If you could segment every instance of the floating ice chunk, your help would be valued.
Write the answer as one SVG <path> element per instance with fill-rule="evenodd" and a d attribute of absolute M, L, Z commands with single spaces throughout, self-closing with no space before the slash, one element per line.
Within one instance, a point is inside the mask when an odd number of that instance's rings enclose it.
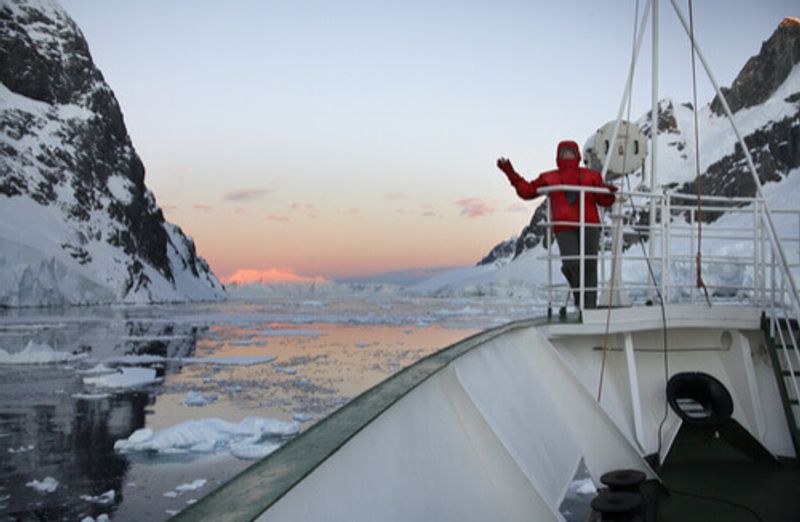
<path fill-rule="evenodd" d="M 238 423 L 234 423 L 215 418 L 186 421 L 156 432 L 148 428 L 137 430 L 127 439 L 116 440 L 114 447 L 120 453 L 140 451 L 155 452 L 163 454 L 178 453 L 212 453 L 230 451 L 234 445 L 257 444 L 268 438 L 286 438 L 296 435 L 300 425 L 296 422 L 285 422 L 276 419 L 249 417 Z"/>
<path fill-rule="evenodd" d="M 185 403 L 188 406 L 195 407 L 199 407 L 204 406 L 213 402 L 217 400 L 217 394 L 212 394 L 205 396 L 198 392 L 194 391 L 189 391 L 186 398 Z"/>
<path fill-rule="evenodd" d="M 100 514 L 96 518 L 89 516 L 85 517 L 80 521 L 83 522 L 109 522 L 110 520 L 109 516 L 106 514 Z"/>
<path fill-rule="evenodd" d="M 230 341 L 229 344 L 233 346 L 253 346 L 257 342 L 251 339 L 245 339 L 243 340 L 238 340 Z"/>
<path fill-rule="evenodd" d="M 301 423 L 310 421 L 314 418 L 313 416 L 305 413 L 299 412 L 295 412 L 293 415 L 293 420 L 294 420 Z"/>
<path fill-rule="evenodd" d="M 322 331 L 307 329 L 273 329 L 269 328 L 258 332 L 257 335 L 260 337 L 318 337 L 324 335 Z"/>
<path fill-rule="evenodd" d="M 132 336 L 124 336 L 119 339 L 126 341 L 143 342 L 166 341 L 192 339 L 192 336 L 188 335 L 172 335 L 167 334 L 163 335 L 154 335 Z"/>
<path fill-rule="evenodd" d="M 33 481 L 26 483 L 26 486 L 30 487 L 34 489 L 40 493 L 51 493 L 55 491 L 59 485 L 58 481 L 51 477 L 47 477 L 41 481 L 33 479 Z"/>
<path fill-rule="evenodd" d="M 597 493 L 597 490 L 590 477 L 584 479 L 574 480 L 569 487 L 570 490 L 580 495 L 593 495 Z"/>
<path fill-rule="evenodd" d="M 39 344 L 31 340 L 21 352 L 12 354 L 9 353 L 3 349 L 0 349 L 0 364 L 43 364 L 70 361 L 86 358 L 86 354 L 75 354 L 55 350 L 46 343 Z"/>
<path fill-rule="evenodd" d="M 358 342 L 353 345 L 357 348 L 362 349 L 370 346 L 370 343 L 362 342 Z"/>
<path fill-rule="evenodd" d="M 108 367 L 101 363 L 100 363 L 89 369 L 77 370 L 76 373 L 82 375 L 95 375 L 112 373 L 116 372 L 116 369 Z"/>
<path fill-rule="evenodd" d="M 256 460 L 265 457 L 275 451 L 281 445 L 277 443 L 263 443 L 261 444 L 238 444 L 232 446 L 230 452 L 235 457 L 244 460 Z"/>
<path fill-rule="evenodd" d="M 191 482 L 177 486 L 173 489 L 164 493 L 164 496 L 168 498 L 174 498 L 178 497 L 182 495 L 188 491 L 194 491 L 199 489 L 206 485 L 207 479 L 198 479 Z"/>
<path fill-rule="evenodd" d="M 197 479 L 190 483 L 181 484 L 174 489 L 174 490 L 182 493 L 184 492 L 197 490 L 203 487 L 207 483 L 207 479 Z"/>
<path fill-rule="evenodd" d="M 76 393 L 72 394 L 72 398 L 80 400 L 100 400 L 105 399 L 110 397 L 111 395 L 107 393 L 97 393 L 93 394 L 89 393 Z"/>
<path fill-rule="evenodd" d="M 80 495 L 80 499 L 88 502 L 100 504 L 109 504 L 114 501 L 116 496 L 115 491 L 112 489 L 96 496 L 84 495 Z"/>
<path fill-rule="evenodd" d="M 27 447 L 25 446 L 21 446 L 17 449 L 11 448 L 7 449 L 8 453 L 16 454 L 17 453 L 23 453 L 34 450 L 34 445 L 28 445 Z"/>
<path fill-rule="evenodd" d="M 273 365 L 273 369 L 277 372 L 282 373 L 288 375 L 295 375 L 297 372 L 297 370 L 292 368 L 288 368 L 283 366 L 277 365 Z"/>
<path fill-rule="evenodd" d="M 270 355 L 268 356 L 237 356 L 219 357 L 197 358 L 187 358 L 181 359 L 181 362 L 195 364 L 235 365 L 246 366 L 271 363 L 277 359 L 278 356 Z"/>
<path fill-rule="evenodd" d="M 143 368 L 136 367 L 132 368 L 119 368 L 116 373 L 92 377 L 85 377 L 83 381 L 85 385 L 110 388 L 126 388 L 143 386 L 158 382 L 162 379 L 156 378 L 156 371 L 151 368 Z"/>

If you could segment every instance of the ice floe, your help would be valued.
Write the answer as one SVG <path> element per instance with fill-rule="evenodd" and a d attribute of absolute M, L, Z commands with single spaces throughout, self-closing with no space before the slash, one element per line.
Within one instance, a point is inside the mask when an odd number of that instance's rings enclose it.
<path fill-rule="evenodd" d="M 112 503 L 115 499 L 116 495 L 115 490 L 111 489 L 99 495 L 94 496 L 86 495 L 81 495 L 79 499 L 89 502 L 99 504 L 108 504 Z"/>
<path fill-rule="evenodd" d="M 35 446 L 33 445 L 30 445 L 26 446 L 21 446 L 18 448 L 8 448 L 8 453 L 15 454 L 28 452 L 34 450 Z"/>
<path fill-rule="evenodd" d="M 126 439 L 117 440 L 113 447 L 119 453 L 142 452 L 155 452 L 163 454 L 210 453 L 228 452 L 240 458 L 247 458 L 240 456 L 254 453 L 252 445 L 261 445 L 268 447 L 276 443 L 275 439 L 283 439 L 296 435 L 299 431 L 299 424 L 295 422 L 287 422 L 275 419 L 255 417 L 248 417 L 238 423 L 230 422 L 215 418 L 185 421 L 174 426 L 157 431 L 147 428 L 137 430 Z M 234 453 L 238 447 L 240 455 Z"/>
<path fill-rule="evenodd" d="M 173 489 L 164 493 L 164 496 L 168 498 L 174 498 L 178 497 L 182 495 L 188 491 L 195 491 L 201 488 L 206 485 L 207 479 L 198 479 L 192 481 L 185 484 L 181 484 Z"/>
<path fill-rule="evenodd" d="M 319 337 L 323 335 L 323 331 L 307 329 L 274 329 L 270 328 L 257 332 L 258 337 Z"/>
<path fill-rule="evenodd" d="M 102 361 L 108 364 L 150 364 L 168 362 L 176 362 L 184 364 L 204 364 L 248 366 L 262 364 L 267 364 L 276 360 L 277 356 L 271 355 L 249 356 L 194 357 L 167 357 L 151 355 L 125 355 L 106 358 Z"/>
<path fill-rule="evenodd" d="M 72 398 L 80 400 L 101 400 L 109 398 L 111 395 L 108 393 L 76 393 L 72 394 Z"/>
<path fill-rule="evenodd" d="M 569 487 L 569 491 L 576 494 L 581 495 L 593 495 L 597 493 L 597 489 L 593 482 L 591 478 L 577 479 L 570 483 Z"/>
<path fill-rule="evenodd" d="M 91 377 L 84 377 L 82 382 L 86 385 L 104 388 L 127 388 L 144 386 L 162 381 L 156 377 L 156 370 L 149 368 L 142 368 L 136 367 L 130 368 L 124 367 L 118 369 L 115 373 Z"/>
<path fill-rule="evenodd" d="M 217 400 L 217 395 L 215 394 L 204 395 L 196 391 L 193 390 L 188 392 L 185 402 L 186 406 L 197 407 L 206 406 L 204 405 L 210 404 Z"/>
<path fill-rule="evenodd" d="M 84 354 L 74 354 L 55 350 L 46 343 L 37 343 L 31 340 L 21 352 L 11 354 L 5 350 L 0 348 L 0 364 L 39 364 L 56 363 L 81 359 L 87 356 Z"/>
<path fill-rule="evenodd" d="M 273 365 L 273 369 L 277 372 L 282 373 L 288 375 L 295 375 L 297 372 L 297 370 L 292 368 L 288 368 L 280 365 Z"/>
<path fill-rule="evenodd" d="M 89 516 L 88 516 L 82 519 L 81 518 L 81 522 L 109 522 L 110 520 L 109 516 L 106 514 L 101 514 L 96 517 L 97 518 Z"/>
<path fill-rule="evenodd" d="M 59 484 L 57 480 L 51 477 L 47 477 L 40 481 L 35 479 L 27 483 L 26 482 L 26 486 L 34 489 L 40 493 L 50 493 L 54 492 L 57 488 Z"/>
<path fill-rule="evenodd" d="M 101 363 L 91 368 L 81 370 L 77 370 L 76 373 L 82 375 L 94 375 L 112 373 L 116 371 L 116 369 L 108 367 Z"/>
<path fill-rule="evenodd" d="M 197 479 L 189 483 L 181 484 L 177 486 L 172 490 L 168 491 L 163 494 L 164 497 L 175 498 L 187 492 L 191 491 L 195 491 L 203 487 L 207 483 L 207 479 Z"/>

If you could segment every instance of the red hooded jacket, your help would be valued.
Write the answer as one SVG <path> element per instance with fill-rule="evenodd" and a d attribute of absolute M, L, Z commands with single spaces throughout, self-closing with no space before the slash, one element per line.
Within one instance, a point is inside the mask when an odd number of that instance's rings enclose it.
<path fill-rule="evenodd" d="M 580 185 L 589 187 L 608 188 L 598 171 L 579 167 L 581 156 L 577 143 L 573 141 L 563 141 L 558 144 L 556 159 L 558 169 L 541 173 L 535 180 L 528 182 L 518 174 L 514 172 L 506 173 L 509 180 L 516 190 L 518 195 L 524 199 L 533 199 L 539 196 L 538 189 L 545 186 L 564 185 Z M 568 202 L 565 192 L 557 191 L 549 194 L 553 221 L 558 222 L 574 222 L 576 226 L 564 225 L 556 225 L 553 230 L 557 232 L 578 227 L 580 220 L 580 209 L 579 202 L 576 196 L 574 205 Z M 615 200 L 614 194 L 607 194 L 585 193 L 585 223 L 600 223 L 599 215 L 596 204 L 607 207 L 613 204 Z M 561 159 L 561 152 L 562 148 L 572 148 L 576 155 L 576 159 Z"/>

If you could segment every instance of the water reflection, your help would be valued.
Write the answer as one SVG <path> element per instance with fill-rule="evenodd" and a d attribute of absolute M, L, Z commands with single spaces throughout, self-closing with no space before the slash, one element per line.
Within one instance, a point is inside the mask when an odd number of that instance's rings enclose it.
<path fill-rule="evenodd" d="M 528 312 L 504 304 L 455 301 L 386 300 L 306 301 L 275 299 L 267 302 L 138 307 L 104 307 L 55 310 L 0 310 L 0 348 L 16 354 L 30 341 L 47 344 L 60 351 L 83 355 L 81 360 L 59 365 L 0 365 L 0 517 L 22 520 L 77 519 L 107 513 L 115 520 L 163 520 L 250 464 L 223 452 L 210 455 L 115 454 L 113 443 L 144 427 L 159 431 L 184 421 L 216 417 L 235 423 L 250 415 L 298 422 L 306 429 L 360 393 L 413 362 L 483 328 Z M 85 385 L 83 372 L 100 363 L 113 369 L 131 366 L 153 368 L 161 381 L 145 388 L 122 390 L 96 390 Z M 273 364 L 244 364 L 201 363 L 204 358 L 256 357 L 277 357 Z M 165 493 L 198 479 L 209 480 L 204 489 L 179 497 L 165 497 Z M 56 479 L 60 485 L 53 493 L 40 493 L 25 484 L 48 477 Z M 199 408 L 186 404 L 189 391 L 218 399 Z M 107 393 L 107 398 L 86 400 L 80 394 Z"/>
<path fill-rule="evenodd" d="M 14 369 L 1 368 L 0 374 L 3 384 L 0 390 L 0 447 L 3 462 L 0 472 L 3 477 L 1 497 L 10 497 L 4 504 L 2 514 L 21 520 L 79 519 L 84 516 L 113 512 L 114 506 L 122 501 L 122 486 L 128 467 L 127 459 L 114 453 L 113 446 L 117 439 L 127 436 L 145 424 L 145 409 L 153 402 L 147 393 L 139 392 L 118 395 L 102 400 L 83 400 L 72 398 L 71 394 L 83 391 L 73 371 L 58 368 Z M 41 481 L 50 476 L 59 482 L 53 493 L 41 493 L 26 485 L 35 480 Z M 107 505 L 81 500 L 81 496 L 97 496 L 110 490 L 115 492 L 114 500 Z"/>
<path fill-rule="evenodd" d="M 86 356 L 83 360 L 61 365 L 0 365 L 0 476 L 0 514 L 16 520 L 35 520 L 74 519 L 112 513 L 123 500 L 123 486 L 130 464 L 128 458 L 114 452 L 114 442 L 145 426 L 147 413 L 151 412 L 156 402 L 156 389 L 127 390 L 123 393 L 106 393 L 104 398 L 89 398 L 95 390 L 87 389 L 78 369 L 109 357 L 149 355 L 167 358 L 164 363 L 152 364 L 161 378 L 181 369 L 172 359 L 194 355 L 198 328 L 193 326 L 133 321 L 88 321 L 44 324 L 33 323 L 16 328 L 5 328 L 0 339 L 2 345 L 20 346 L 31 340 L 66 348 L 69 352 Z M 47 477 L 55 479 L 59 484 L 53 492 L 41 492 L 27 485 Z"/>

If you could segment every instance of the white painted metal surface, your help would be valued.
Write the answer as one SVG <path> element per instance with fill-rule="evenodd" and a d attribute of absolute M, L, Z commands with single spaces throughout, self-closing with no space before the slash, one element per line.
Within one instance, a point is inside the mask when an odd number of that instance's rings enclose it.
<path fill-rule="evenodd" d="M 654 476 L 639 453 L 581 385 L 547 339 L 538 330 L 530 328 L 512 331 L 465 354 L 398 401 L 395 405 L 362 430 L 261 516 L 259 520 L 435 521 L 442 520 L 562 520 L 558 507 L 582 457 L 596 481 L 608 469 L 635 468 Z"/>

